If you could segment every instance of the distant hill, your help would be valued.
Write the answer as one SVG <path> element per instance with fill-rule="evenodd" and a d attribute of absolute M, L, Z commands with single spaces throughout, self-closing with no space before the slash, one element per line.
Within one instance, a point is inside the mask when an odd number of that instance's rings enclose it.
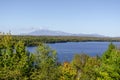
<path fill-rule="evenodd" d="M 60 31 L 55 31 L 42 29 L 40 30 L 38 30 L 25 34 L 22 35 L 30 35 L 41 36 L 39 35 L 44 36 L 69 36 L 73 34 L 69 33 L 68 33 Z"/>
<path fill-rule="evenodd" d="M 42 30 L 37 30 L 29 33 L 21 34 L 22 35 L 27 35 L 40 36 L 78 36 L 91 37 L 105 37 L 105 36 L 97 34 L 74 34 L 60 31 L 56 31 L 50 30 L 40 29 Z"/>
<path fill-rule="evenodd" d="M 105 37 L 107 36 L 96 34 L 74 34 L 74 36 L 78 36 L 91 37 Z"/>

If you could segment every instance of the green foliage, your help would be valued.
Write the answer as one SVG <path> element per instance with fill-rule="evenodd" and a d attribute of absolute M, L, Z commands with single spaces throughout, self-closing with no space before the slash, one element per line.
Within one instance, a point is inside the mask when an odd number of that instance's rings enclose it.
<path fill-rule="evenodd" d="M 73 36 L 22 36 L 18 35 L 20 36 L 11 36 L 13 37 L 13 41 L 12 42 L 14 43 L 20 41 L 18 40 L 22 40 L 25 44 L 27 46 L 38 46 L 40 42 L 47 43 L 53 43 L 60 42 L 58 43 L 63 42 L 79 42 L 94 41 L 100 41 L 98 42 L 107 41 L 111 41 L 115 42 L 116 41 L 120 41 L 120 38 L 108 38 L 102 37 L 104 38 L 94 37 L 87 37 Z M 2 35 L 0 35 L 0 42 L 1 40 L 4 36 Z"/>
<path fill-rule="evenodd" d="M 113 57 L 111 55 L 113 50 L 117 49 L 116 48 L 114 44 L 113 46 L 112 42 L 110 45 L 109 43 L 109 46 L 105 53 L 102 55 L 102 59 L 103 63 L 105 60 L 107 64 L 107 60 L 111 57 Z M 113 54 L 114 54 L 114 53 L 113 52 Z"/>
<path fill-rule="evenodd" d="M 8 35 L 3 38 L 0 46 L 2 47 L 0 50 L 1 54 L 0 59 L 1 60 L 0 65 L 0 79 L 10 80 L 13 79 L 22 79 L 23 77 L 23 79 L 27 76 L 24 76 L 26 70 L 25 69 L 30 65 L 28 64 L 27 63 L 28 57 L 26 53 L 27 53 L 25 49 L 24 43 L 20 42 L 19 42 L 14 45 L 12 42 L 12 37 L 9 35 Z"/>
<path fill-rule="evenodd" d="M 36 69 L 35 67 L 35 72 L 32 73 L 31 78 L 31 79 L 38 80 L 57 80 L 59 76 L 58 77 L 59 72 L 57 64 L 56 60 L 57 62 L 56 51 L 52 50 L 47 46 L 46 45 L 41 43 L 38 48 L 35 56 L 36 57 L 35 61 Z"/>
<path fill-rule="evenodd" d="M 100 66 L 100 60 L 96 57 L 89 57 L 88 55 L 84 54 L 76 54 L 73 59 L 72 61 L 72 65 L 77 69 L 77 74 L 76 79 L 79 80 L 96 80 L 96 76 L 97 77 L 95 69 Z"/>
<path fill-rule="evenodd" d="M 96 80 L 98 75 L 95 75 L 98 73 L 96 71 L 98 70 L 96 69 L 100 67 L 100 63 L 101 63 L 99 59 L 96 57 L 90 57 L 87 61 L 83 69 L 83 72 L 81 73 L 80 80 Z"/>
<path fill-rule="evenodd" d="M 102 59 L 102 63 L 99 69 L 98 68 L 99 72 L 98 75 L 99 73 L 99 79 L 109 80 L 107 79 L 112 80 L 120 80 L 120 51 L 116 49 L 114 45 L 111 43 L 109 46 L 108 50 L 103 54 Z"/>
<path fill-rule="evenodd" d="M 73 66 L 76 67 L 77 70 L 81 70 L 81 72 L 84 67 L 89 57 L 88 55 L 84 54 L 76 54 L 73 59 L 72 62 Z"/>
<path fill-rule="evenodd" d="M 56 51 L 55 51 L 51 49 L 46 45 L 40 42 L 38 48 L 35 53 L 29 53 L 26 49 L 26 42 L 23 41 L 28 41 L 27 45 L 28 43 L 29 45 L 29 41 L 32 42 L 29 39 L 29 36 L 27 40 L 19 41 L 21 40 L 14 41 L 17 39 L 15 39 L 9 34 L 6 35 L 1 37 L 0 42 L 0 80 L 120 80 L 120 50 L 119 50 L 111 43 L 105 53 L 100 57 L 89 57 L 88 55 L 82 54 L 76 54 L 71 62 L 65 62 L 62 64 L 58 65 L 57 62 L 57 56 Z M 53 37 L 52 37 L 51 41 L 53 41 L 57 39 L 53 39 Z M 35 41 L 37 40 L 39 41 L 38 37 L 37 39 L 36 37 Z M 61 40 L 61 38 L 57 37 L 59 38 L 58 40 Z M 47 38 L 42 38 L 45 39 L 49 39 Z"/>
<path fill-rule="evenodd" d="M 60 65 L 61 75 L 59 80 L 75 80 L 77 75 L 77 71 L 70 63 L 66 62 L 65 61 L 61 67 Z"/>
<path fill-rule="evenodd" d="M 78 72 L 77 73 L 77 79 L 80 80 L 120 80 L 120 50 L 119 50 L 111 43 L 108 48 L 108 50 L 102 55 L 103 56 L 99 58 L 97 57 L 89 57 L 85 58 L 84 56 L 79 55 L 75 55 L 74 59 L 73 59 L 72 63 L 76 68 Z M 80 61 L 84 61 L 84 65 L 82 62 Z"/>

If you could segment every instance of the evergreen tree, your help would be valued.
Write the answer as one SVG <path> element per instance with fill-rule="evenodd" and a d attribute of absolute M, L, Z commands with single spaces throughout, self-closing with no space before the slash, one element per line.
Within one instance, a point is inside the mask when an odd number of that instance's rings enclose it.
<path fill-rule="evenodd" d="M 33 56 L 28 56 L 27 53 L 26 49 L 25 51 L 25 46 L 23 42 L 19 41 L 19 42 L 13 44 L 13 39 L 11 35 L 5 35 L 1 42 L 1 43 L 0 47 L 1 45 L 0 52 L 1 52 L 0 55 L 1 53 L 0 60 L 0 79 L 7 80 L 21 80 L 28 79 L 29 76 L 26 74 L 30 74 L 28 72 L 28 68 L 30 71 L 30 65 L 33 65 L 28 61 L 30 57 L 31 57 Z"/>
<path fill-rule="evenodd" d="M 120 80 L 120 51 L 116 49 L 116 47 L 111 43 L 109 46 L 108 50 L 103 54 L 102 59 L 102 63 L 100 67 L 99 69 L 98 67 L 98 80 L 104 79 L 105 80 Z"/>
<path fill-rule="evenodd" d="M 41 43 L 39 46 L 35 55 L 36 60 L 35 61 L 35 70 L 31 76 L 31 79 L 38 80 L 55 80 L 59 79 L 59 75 L 58 77 L 59 71 L 57 65 L 57 60 L 55 59 L 57 59 L 56 55 L 56 51 L 52 50 L 47 46 L 46 45 Z"/>

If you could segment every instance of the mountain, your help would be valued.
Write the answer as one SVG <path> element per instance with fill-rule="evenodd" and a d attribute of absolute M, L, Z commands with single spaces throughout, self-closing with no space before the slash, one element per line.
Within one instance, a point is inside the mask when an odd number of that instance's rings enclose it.
<path fill-rule="evenodd" d="M 43 36 L 69 36 L 73 34 L 64 32 L 60 31 L 56 31 L 50 30 L 40 29 L 42 30 L 38 30 L 25 34 L 22 35 L 31 35 L 40 36 L 38 35 Z"/>
<path fill-rule="evenodd" d="M 38 30 L 25 34 L 20 34 L 23 35 L 27 35 L 40 36 L 78 36 L 91 37 L 105 37 L 105 36 L 97 34 L 74 34 L 60 31 L 55 31 L 51 30 L 41 29 L 42 30 Z"/>
<path fill-rule="evenodd" d="M 107 37 L 107 36 L 96 34 L 75 34 L 72 36 L 78 36 L 91 37 Z"/>

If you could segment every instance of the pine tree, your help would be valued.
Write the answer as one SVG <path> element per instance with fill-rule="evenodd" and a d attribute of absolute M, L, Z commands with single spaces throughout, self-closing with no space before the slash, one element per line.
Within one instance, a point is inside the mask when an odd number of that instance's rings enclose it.
<path fill-rule="evenodd" d="M 35 70 L 31 76 L 31 79 L 38 80 L 57 80 L 58 78 L 59 70 L 58 72 L 57 62 L 56 58 L 57 59 L 56 55 L 56 51 L 52 50 L 47 46 L 46 45 L 41 43 L 38 48 L 35 56 L 36 60 L 35 61 Z"/>
<path fill-rule="evenodd" d="M 103 54 L 102 59 L 102 63 L 100 67 L 99 69 L 98 67 L 98 73 L 99 77 L 98 75 L 98 80 L 104 79 L 105 80 L 120 80 L 120 52 L 117 48 L 116 50 L 116 47 L 111 43 L 109 46 L 108 50 Z"/>

